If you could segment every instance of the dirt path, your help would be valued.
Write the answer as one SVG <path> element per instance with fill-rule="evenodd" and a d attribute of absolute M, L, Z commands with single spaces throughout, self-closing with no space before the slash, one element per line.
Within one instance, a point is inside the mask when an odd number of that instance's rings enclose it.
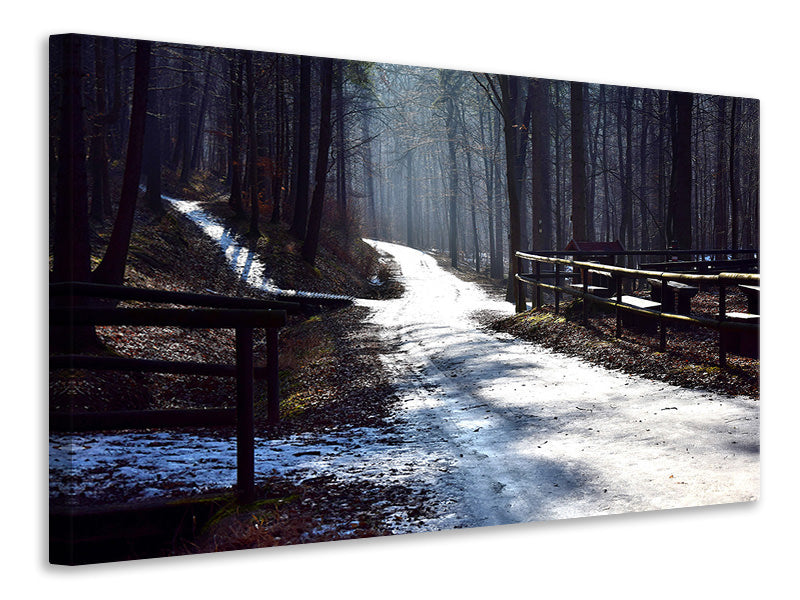
<path fill-rule="evenodd" d="M 400 418 L 406 445 L 428 449 L 442 459 L 434 484 L 441 503 L 440 526 L 475 526 L 755 500 L 759 493 L 759 404 L 751 399 L 683 389 L 607 370 L 500 334 L 480 330 L 472 315 L 487 310 L 510 313 L 510 305 L 491 301 L 477 287 L 444 272 L 430 256 L 402 246 L 375 241 L 376 248 L 392 256 L 399 265 L 406 292 L 400 299 L 374 303 L 373 321 L 383 327 L 393 351 L 384 360 L 398 380 L 404 401 Z"/>
<path fill-rule="evenodd" d="M 430 256 L 406 247 L 376 242 L 375 247 L 395 258 L 406 292 L 400 299 L 358 302 L 371 309 L 370 322 L 382 331 L 382 361 L 394 379 L 402 401 L 395 417 L 386 426 L 341 428 L 325 433 L 256 438 L 257 481 L 276 476 L 300 485 L 326 477 L 337 484 L 374 491 L 373 511 L 382 515 L 381 531 L 403 533 L 753 500 L 759 495 L 759 403 L 744 397 L 730 397 L 669 386 L 598 367 L 480 327 L 473 315 L 488 311 L 509 315 L 511 305 L 489 299 L 475 284 L 464 282 L 443 271 Z M 210 432 L 121 432 L 117 434 L 50 435 L 51 497 L 132 501 L 167 495 L 186 495 L 235 484 L 235 439 Z M 349 524 L 325 517 L 320 536 Z"/>

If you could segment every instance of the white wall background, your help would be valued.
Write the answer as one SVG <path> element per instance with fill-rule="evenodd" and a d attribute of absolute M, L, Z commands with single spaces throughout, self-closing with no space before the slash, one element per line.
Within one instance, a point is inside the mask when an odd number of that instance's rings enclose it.
<path fill-rule="evenodd" d="M 777 302 L 798 288 L 779 253 L 796 247 L 798 146 L 797 41 L 791 3 L 753 2 L 550 2 L 452 3 L 455 8 L 417 0 L 390 3 L 355 1 L 174 2 L 141 0 L 134 2 L 16 2 L 4 8 L 1 133 L 2 201 L 6 225 L 3 253 L 3 371 L 5 414 L 3 429 L 2 587 L 13 595 L 46 594 L 54 598 L 228 597 L 232 594 L 296 597 L 514 597 L 753 597 L 771 590 L 793 589 L 797 526 L 795 429 L 799 412 L 789 340 L 798 330 L 777 322 L 791 307 Z M 47 35 L 64 31 L 464 69 L 754 97 L 762 100 L 762 248 L 766 281 L 762 376 L 762 499 L 756 504 L 727 506 L 338 543 L 67 569 L 47 566 L 46 326 L 46 197 Z"/>

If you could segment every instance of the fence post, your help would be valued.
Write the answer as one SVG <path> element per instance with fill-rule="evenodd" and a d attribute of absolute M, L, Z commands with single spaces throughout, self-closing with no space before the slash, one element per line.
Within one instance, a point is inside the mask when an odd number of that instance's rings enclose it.
<path fill-rule="evenodd" d="M 616 337 L 620 339 L 622 331 L 621 324 L 621 312 L 619 306 L 621 304 L 622 292 L 622 276 L 617 273 L 613 273 L 613 277 L 616 285 L 616 299 L 617 305 L 615 306 L 616 328 Z"/>
<path fill-rule="evenodd" d="M 239 500 L 243 503 L 248 503 L 253 501 L 255 497 L 254 482 L 254 447 L 253 380 L 253 328 L 239 327 L 236 331 L 237 412 L 237 484 Z"/>
<path fill-rule="evenodd" d="M 724 283 L 720 282 L 719 287 L 719 319 L 720 323 L 719 334 L 719 363 L 721 368 L 726 368 L 727 362 L 725 343 L 725 333 L 722 326 L 726 317 L 726 287 Z"/>
<path fill-rule="evenodd" d="M 518 278 L 515 283 L 517 292 L 516 303 L 516 313 L 524 312 L 527 309 L 524 283 Z M 515 255 L 516 265 L 516 275 L 522 275 L 522 266 L 523 262 L 521 257 L 517 254 Z"/>
<path fill-rule="evenodd" d="M 583 271 L 582 276 L 582 287 L 584 295 L 582 302 L 582 308 L 583 312 L 582 317 L 584 325 L 587 323 L 588 299 L 586 295 L 588 292 L 588 273 L 585 271 Z"/>
<path fill-rule="evenodd" d="M 554 283 L 556 288 L 554 291 L 555 300 L 554 305 L 554 312 L 557 316 L 559 313 L 560 291 L 560 264 L 555 262 L 554 277 Z"/>
<path fill-rule="evenodd" d="M 661 302 L 659 308 L 659 325 L 660 339 L 659 348 L 660 352 L 665 352 L 666 348 L 666 321 L 663 317 L 665 295 L 667 291 L 667 282 L 663 276 L 661 278 Z"/>
<path fill-rule="evenodd" d="M 266 343 L 267 353 L 266 360 L 267 374 L 268 420 L 269 424 L 275 424 L 279 422 L 280 408 L 279 373 L 278 352 L 278 328 L 266 328 Z"/>
<path fill-rule="evenodd" d="M 538 260 L 535 263 L 535 268 L 536 290 L 536 305 L 537 309 L 541 309 L 541 289 L 540 285 L 541 279 L 541 264 Z"/>

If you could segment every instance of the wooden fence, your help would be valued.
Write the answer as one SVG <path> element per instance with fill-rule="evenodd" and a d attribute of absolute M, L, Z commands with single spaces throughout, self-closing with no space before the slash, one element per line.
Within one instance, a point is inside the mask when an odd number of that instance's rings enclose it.
<path fill-rule="evenodd" d="M 565 293 L 583 300 L 583 320 L 587 319 L 588 304 L 593 303 L 611 307 L 615 310 L 617 338 L 621 336 L 622 313 L 627 312 L 657 321 L 660 339 L 660 351 L 666 351 L 666 331 L 668 323 L 680 323 L 717 330 L 719 334 L 719 363 L 722 368 L 728 364 L 725 337 L 728 332 L 743 332 L 758 335 L 759 327 L 757 315 L 743 315 L 749 323 L 736 321 L 726 310 L 726 288 L 735 284 L 759 285 L 760 275 L 752 273 L 731 273 L 705 274 L 635 269 L 586 261 L 564 259 L 552 255 L 565 253 L 538 253 L 516 252 L 516 311 L 521 312 L 527 309 L 525 285 L 534 286 L 535 307 L 540 308 L 542 304 L 541 289 L 550 290 L 554 293 L 554 311 L 558 314 L 561 293 Z M 717 319 L 665 312 L 661 303 L 655 308 L 636 306 L 623 300 L 623 281 L 627 280 L 652 279 L 661 282 L 661 290 L 666 290 L 667 283 L 702 284 L 719 287 L 719 309 Z M 590 273 L 607 278 L 611 283 L 609 297 L 598 295 L 589 283 Z M 593 253 L 597 254 L 631 255 L 657 254 L 650 252 L 635 252 Z M 579 284 L 561 285 L 568 279 L 579 279 Z M 554 265 L 552 271 L 542 271 L 542 264 Z M 526 271 L 524 263 L 531 263 L 531 271 Z M 659 251 L 661 255 L 674 253 Z M 696 253 L 709 251 L 682 251 Z M 716 251 L 730 254 L 732 251 Z M 551 279 L 554 283 L 545 283 Z"/>
<path fill-rule="evenodd" d="M 304 308 L 298 303 L 269 301 L 204 294 L 186 293 L 75 282 L 50 284 L 50 327 L 103 326 L 174 326 L 209 329 L 226 328 L 235 330 L 236 364 L 232 365 L 192 362 L 93 356 L 73 354 L 55 354 L 50 356 L 50 369 L 93 369 L 236 377 L 237 384 L 236 409 L 116 411 L 108 413 L 81 413 L 51 414 L 51 430 L 73 431 L 90 429 L 159 428 L 190 426 L 237 424 L 237 488 L 241 501 L 251 501 L 254 496 L 254 378 L 267 380 L 267 419 L 274 425 L 279 419 L 278 331 L 286 322 L 288 313 L 300 312 Z M 103 299 L 127 300 L 188 306 L 193 308 L 121 308 L 101 305 Z M 253 329 L 266 329 L 266 367 L 254 368 Z"/>

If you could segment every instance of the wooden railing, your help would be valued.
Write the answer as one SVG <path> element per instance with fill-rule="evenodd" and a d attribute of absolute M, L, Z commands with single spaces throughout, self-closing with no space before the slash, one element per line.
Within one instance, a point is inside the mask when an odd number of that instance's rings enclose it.
<path fill-rule="evenodd" d="M 254 495 L 254 378 L 267 380 L 267 420 L 273 424 L 279 421 L 278 330 L 286 323 L 287 313 L 303 311 L 301 304 L 231 297 L 209 294 L 198 294 L 73 282 L 51 284 L 50 327 L 111 326 L 174 326 L 209 329 L 229 328 L 235 330 L 236 365 L 70 354 L 55 354 L 50 357 L 50 369 L 92 369 L 187 374 L 211 376 L 234 376 L 237 382 L 236 409 L 226 409 L 118 411 L 107 413 L 79 413 L 51 414 L 51 430 L 119 429 L 143 427 L 147 428 L 237 424 L 237 488 L 242 501 L 251 501 Z M 193 308 L 121 308 L 98 305 L 102 299 L 129 300 L 189 306 Z M 266 367 L 254 368 L 253 329 L 266 329 Z"/>
<path fill-rule="evenodd" d="M 550 290 L 554 293 L 554 312 L 558 314 L 561 293 L 565 293 L 583 300 L 583 321 L 587 320 L 588 304 L 593 303 L 614 308 L 616 319 L 616 336 L 621 337 L 621 316 L 624 311 L 657 320 L 660 338 L 659 351 L 666 351 L 666 331 L 668 322 L 685 324 L 713 329 L 719 332 L 719 364 L 723 367 L 727 366 L 726 347 L 724 341 L 724 333 L 733 331 L 758 333 L 759 324 L 731 321 L 726 310 L 726 288 L 731 285 L 740 284 L 759 285 L 760 275 L 751 273 L 734 273 L 702 274 L 634 269 L 586 261 L 570 260 L 550 255 L 516 252 L 516 310 L 521 312 L 527 309 L 525 285 L 535 286 L 535 306 L 540 309 L 542 304 L 541 289 Z M 660 303 L 658 310 L 637 307 L 622 301 L 623 282 L 627 279 L 658 279 L 663 290 L 670 281 L 687 284 L 704 284 L 719 287 L 719 310 L 717 319 L 664 312 Z M 610 279 L 612 293 L 605 297 L 590 292 L 589 274 L 599 275 Z M 564 280 L 576 278 L 580 280 L 579 286 L 560 285 Z M 553 271 L 543 273 L 541 264 L 553 264 Z M 532 265 L 531 271 L 525 271 L 525 262 Z M 642 253 L 615 252 L 616 255 Z M 545 283 L 551 278 L 553 283 Z"/>

